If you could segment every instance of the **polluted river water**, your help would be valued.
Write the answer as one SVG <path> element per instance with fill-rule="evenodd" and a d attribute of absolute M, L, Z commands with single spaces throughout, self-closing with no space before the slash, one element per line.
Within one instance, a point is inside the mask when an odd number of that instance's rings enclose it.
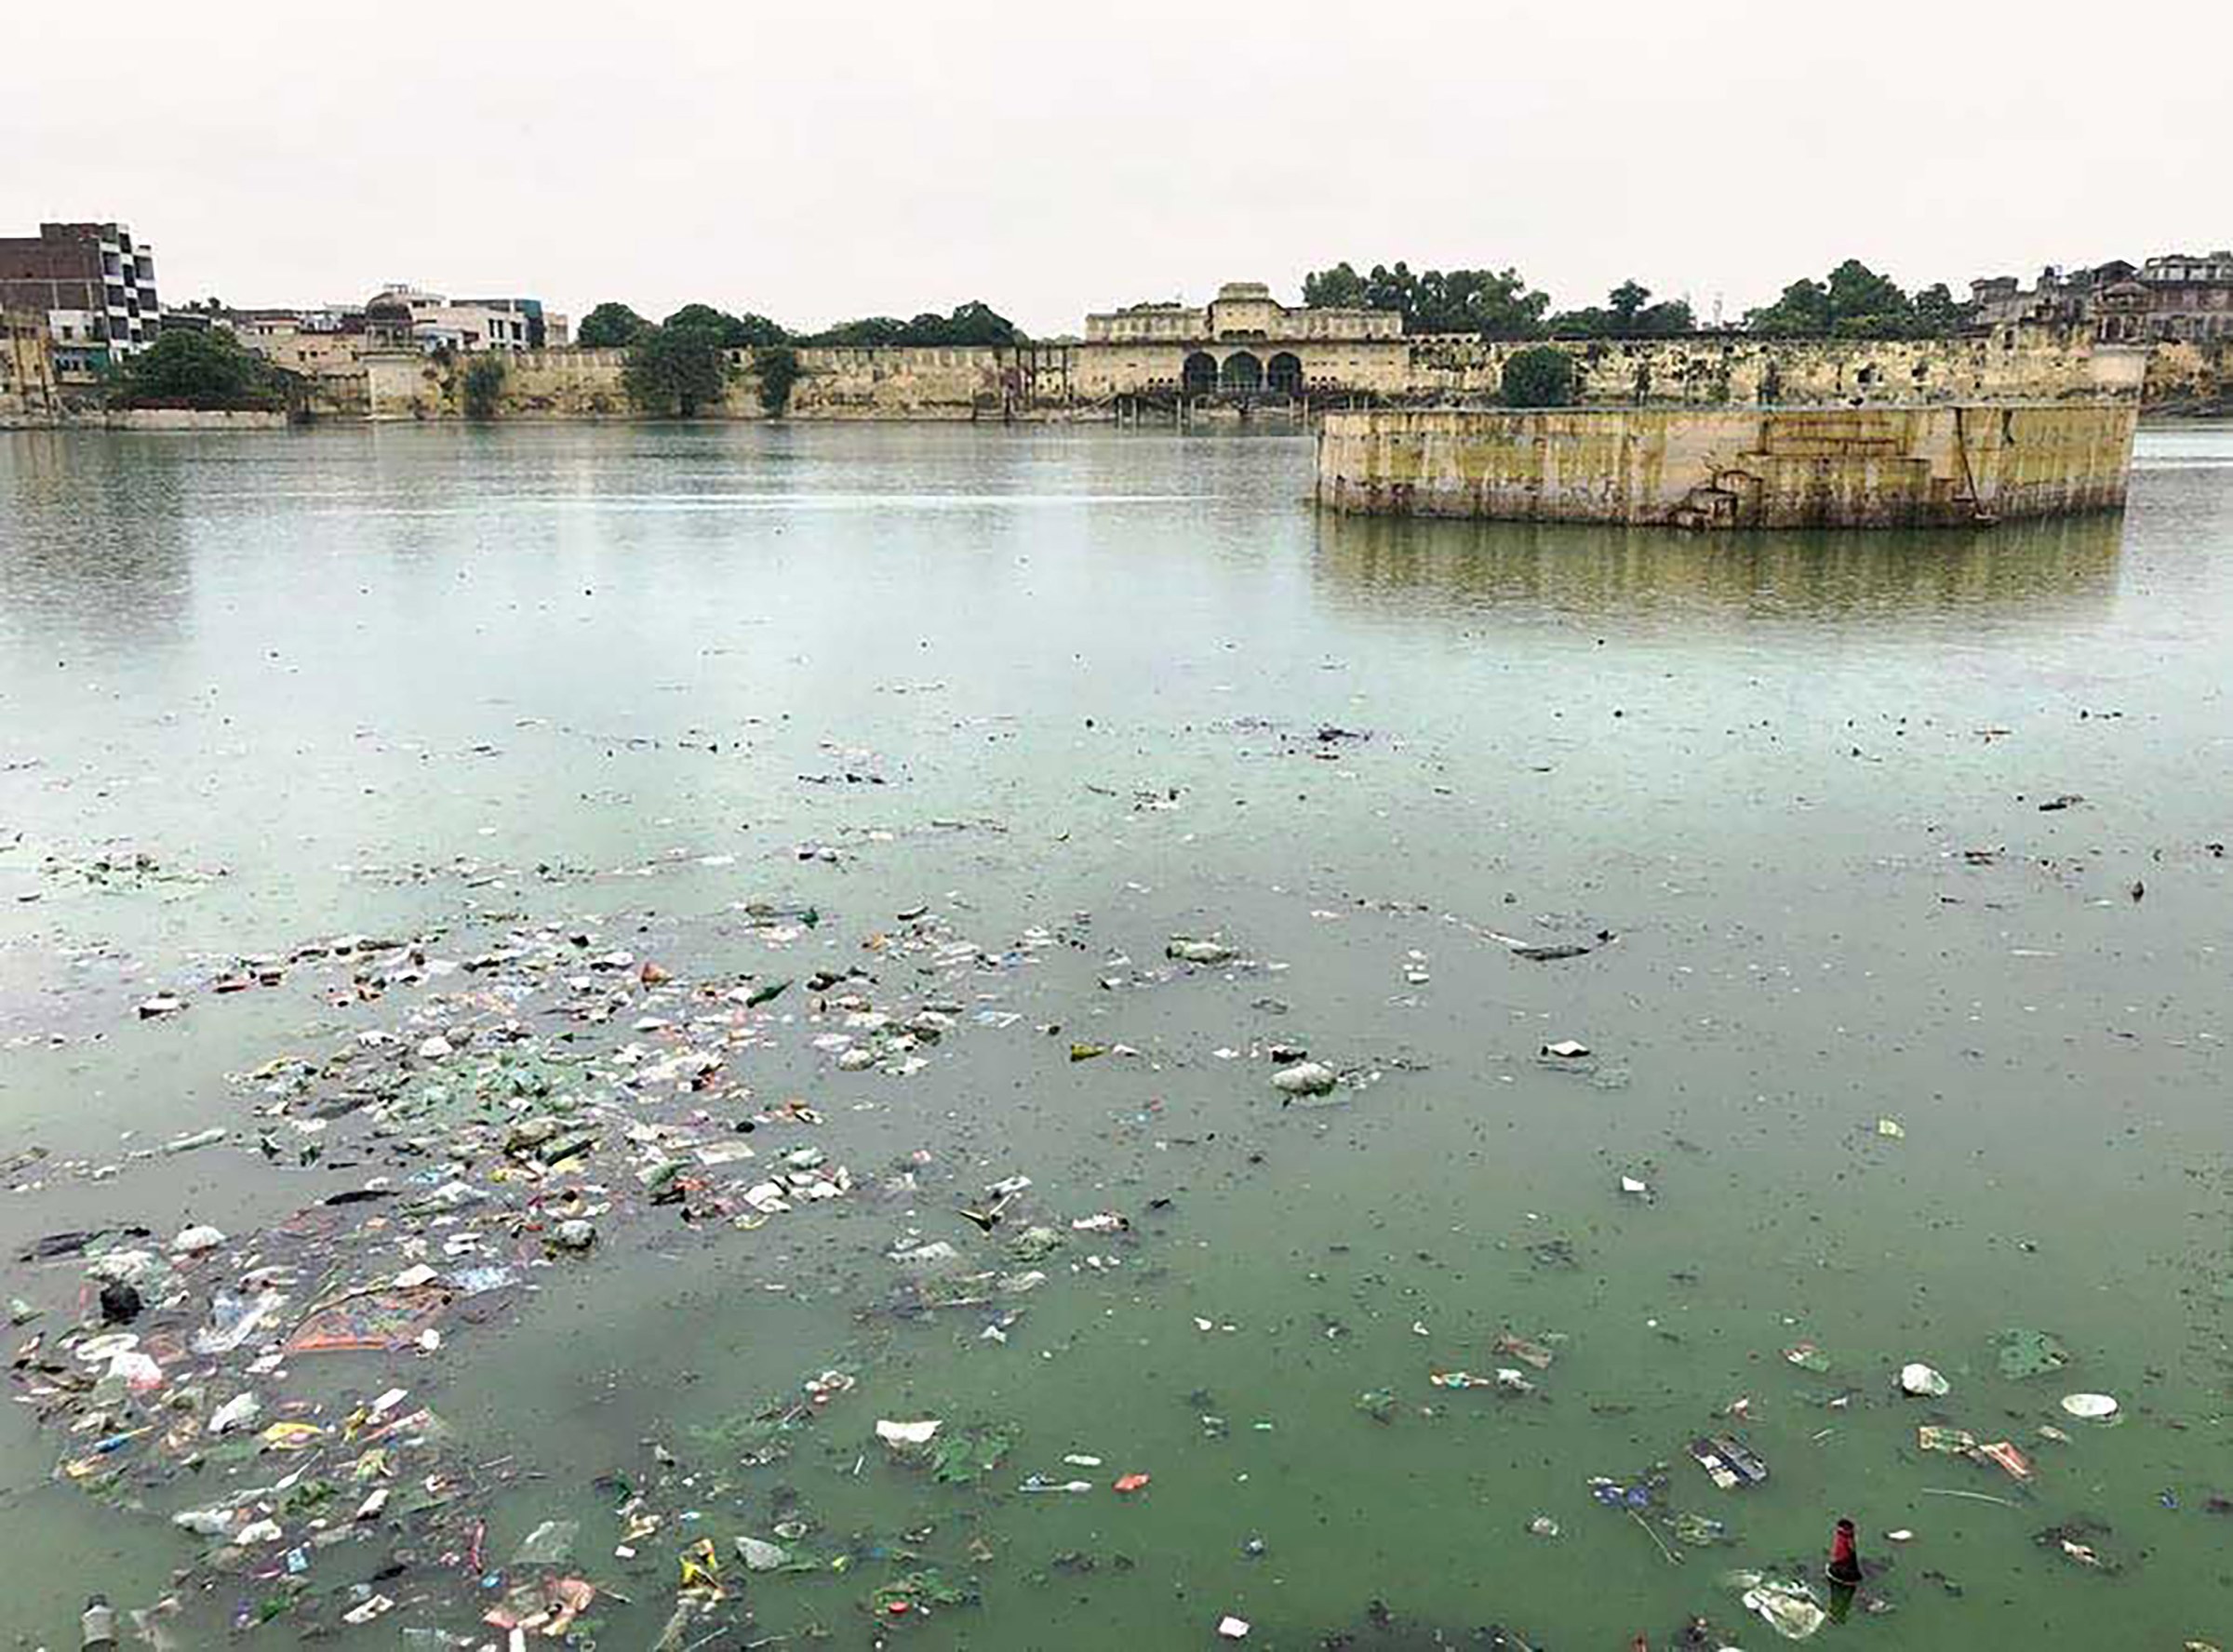
<path fill-rule="evenodd" d="M 1071 1647 L 1407 1647 L 2193 1645 L 2233 1631 L 2233 1135 L 2226 1125 L 2233 427 L 2144 429 L 2127 513 L 1966 532 L 1735 537 L 1341 518 L 1312 511 L 1307 438 L 903 427 L 359 429 L 223 437 L 0 436 L 0 1213 L 15 1356 L 0 1474 L 13 1644 L 71 1647 L 95 1590 L 156 1645 Z M 1835 1520 L 1852 1518 L 1866 1579 L 1849 1603 L 1823 1577 Z"/>

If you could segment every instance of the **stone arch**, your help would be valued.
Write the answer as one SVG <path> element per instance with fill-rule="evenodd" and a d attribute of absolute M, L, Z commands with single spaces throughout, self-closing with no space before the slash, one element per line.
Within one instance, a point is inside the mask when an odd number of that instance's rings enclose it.
<path fill-rule="evenodd" d="M 1221 368 L 1219 383 L 1221 389 L 1227 392 L 1252 393 L 1262 390 L 1264 375 L 1261 360 L 1252 353 L 1245 350 L 1234 353 L 1226 357 Z"/>
<path fill-rule="evenodd" d="M 1185 357 L 1182 371 L 1182 390 L 1188 395 L 1210 393 L 1216 389 L 1219 367 L 1214 357 L 1205 352 L 1196 351 Z"/>
<path fill-rule="evenodd" d="M 1271 356 L 1265 366 L 1265 385 L 1274 393 L 1294 396 L 1302 393 L 1304 383 L 1304 368 L 1299 357 L 1291 352 L 1282 351 Z"/>

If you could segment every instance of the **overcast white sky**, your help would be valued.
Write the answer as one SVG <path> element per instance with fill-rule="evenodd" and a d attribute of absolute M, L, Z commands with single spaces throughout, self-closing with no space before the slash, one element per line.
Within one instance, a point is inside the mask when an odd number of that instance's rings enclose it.
<path fill-rule="evenodd" d="M 1205 298 L 1222 279 L 1264 279 L 1290 300 L 1304 270 L 1336 260 L 1516 266 L 1563 306 L 1594 301 L 1623 277 L 1733 313 L 1850 254 L 1916 284 L 2233 243 L 2233 2 L 2165 0 L 2125 11 L 2099 1 L 1821 0 L 1411 0 L 1405 5 L 1167 4 L 1165 0 L 816 0 L 476 7 L 319 0 L 126 0 L 101 14 L 51 5 L 9 7 L 0 127 L 0 233 L 52 218 L 124 220 L 156 246 L 165 302 L 213 295 L 244 306 L 356 299 L 395 278 L 457 293 L 537 294 L 574 315 L 611 296 L 656 317 L 691 299 L 805 325 L 985 300 L 1037 334 L 1076 329 L 1082 312 L 1153 297 Z"/>

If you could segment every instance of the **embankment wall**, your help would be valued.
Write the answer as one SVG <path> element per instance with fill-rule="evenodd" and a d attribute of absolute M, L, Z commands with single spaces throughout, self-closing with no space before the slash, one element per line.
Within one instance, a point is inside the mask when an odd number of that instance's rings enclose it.
<path fill-rule="evenodd" d="M 1720 527 L 1950 526 L 2113 508 L 2124 501 L 2138 403 L 2133 401 L 1980 406 L 1738 408 L 1571 408 L 1531 412 L 1432 409 L 1330 412 L 1319 428 L 1317 491 L 1320 502 L 1339 510 L 1387 513 Z"/>
<path fill-rule="evenodd" d="M 2146 351 L 2096 348 L 2075 329 L 2028 328 L 1959 339 L 1922 340 L 1777 340 L 1719 336 L 1571 344 L 1584 401 L 1594 405 L 1726 406 L 1860 401 L 1868 404 L 2081 400 L 2161 389 Z M 801 349 L 787 416 L 802 420 L 1105 419 L 1126 399 L 1174 393 L 1188 353 L 1177 346 L 1089 343 L 994 348 Z M 1330 400 L 1357 396 L 1409 402 L 1480 402 L 1497 394 L 1505 360 L 1525 345 L 1442 337 L 1330 342 L 1305 362 L 1304 395 Z M 496 414 L 500 419 L 627 417 L 623 352 L 563 349 L 509 354 Z M 365 356 L 362 399 L 321 393 L 318 410 L 396 420 L 462 417 L 462 366 L 406 353 Z M 732 352 L 733 380 L 710 417 L 764 418 L 750 352 Z M 2177 393 L 2191 401 L 2204 384 L 2222 384 L 2229 352 L 2187 346 L 2177 359 Z"/>
<path fill-rule="evenodd" d="M 1048 349 L 889 347 L 801 350 L 786 416 L 805 420 L 963 420 L 1046 415 L 1040 397 L 1059 388 L 1064 362 L 1051 358 L 1042 385 L 1035 361 L 1055 353 Z M 497 418 L 594 418 L 631 416 L 634 411 L 623 383 L 625 351 L 562 349 L 508 353 L 497 405 Z M 413 352 L 365 356 L 366 408 L 373 418 L 426 420 L 462 417 L 463 367 Z M 702 410 L 705 417 L 754 420 L 766 417 L 751 352 L 731 352 L 731 377 L 721 401 Z"/>

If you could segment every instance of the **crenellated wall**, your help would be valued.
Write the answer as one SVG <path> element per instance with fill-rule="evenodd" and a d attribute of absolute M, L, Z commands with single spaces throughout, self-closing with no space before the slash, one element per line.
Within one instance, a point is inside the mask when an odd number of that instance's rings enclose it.
<path fill-rule="evenodd" d="M 1380 513 L 1743 528 L 1953 526 L 2120 507 L 2125 497 L 2138 403 L 2130 400 L 2018 405 L 1715 408 L 1568 408 L 1528 412 L 1446 409 L 1333 411 L 1319 426 L 1317 492 L 1320 502 L 1339 510 Z"/>
<path fill-rule="evenodd" d="M 1592 405 L 1726 406 L 1838 403 L 1904 406 L 1967 401 L 2049 401 L 2136 394 L 2190 404 L 2225 394 L 2226 350 L 2181 345 L 2157 351 L 2095 347 L 2079 329 L 2010 328 L 1990 335 L 1926 340 L 1771 340 L 1724 335 L 1562 344 L 1580 367 L 1582 400 Z M 1048 420 L 1111 418 L 1129 404 L 1180 396 L 1189 350 L 1169 343 L 1116 341 L 996 348 L 801 348 L 787 416 L 801 420 Z M 1498 394 L 1504 365 L 1523 344 L 1440 336 L 1296 344 L 1304 397 L 1322 404 L 1361 397 L 1387 402 L 1478 404 Z M 623 418 L 633 411 L 622 383 L 624 352 L 558 349 L 508 354 L 498 418 Z M 462 370 L 457 364 L 404 353 L 364 357 L 361 402 L 321 395 L 320 410 L 394 420 L 461 417 Z M 709 417 L 764 418 L 749 351 L 731 353 L 734 380 Z M 1265 346 L 1221 344 L 1222 354 Z"/>

